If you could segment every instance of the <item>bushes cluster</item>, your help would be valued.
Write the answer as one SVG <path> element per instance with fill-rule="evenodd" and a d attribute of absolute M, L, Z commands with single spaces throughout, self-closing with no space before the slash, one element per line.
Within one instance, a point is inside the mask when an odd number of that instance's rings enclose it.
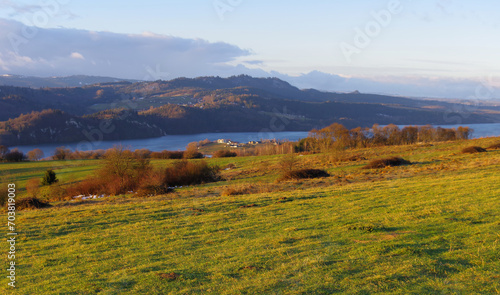
<path fill-rule="evenodd" d="M 489 147 L 486 148 L 489 149 L 500 149 L 500 142 L 495 144 L 489 146 Z"/>
<path fill-rule="evenodd" d="M 16 209 L 21 210 L 37 209 L 51 207 L 51 205 L 47 202 L 42 201 L 37 198 L 33 197 L 29 197 L 27 198 L 23 198 L 16 202 Z"/>
<path fill-rule="evenodd" d="M 318 169 L 298 169 L 300 170 L 296 170 L 286 171 L 279 180 L 289 180 L 308 179 L 317 178 L 328 177 L 330 176 L 326 171 Z"/>
<path fill-rule="evenodd" d="M 184 160 L 176 163 L 172 167 L 166 168 L 163 180 L 164 184 L 170 187 L 182 186 L 191 185 L 214 182 L 220 180 L 220 168 L 216 166 L 212 166 L 208 165 L 205 161 L 195 162 L 191 162 Z"/>
<path fill-rule="evenodd" d="M 163 150 L 165 151 L 157 152 L 153 152 L 149 155 L 153 159 L 183 159 L 184 155 L 184 152 L 182 151 L 171 151 Z"/>
<path fill-rule="evenodd" d="M 210 166 L 205 161 L 197 162 L 191 162 L 184 160 L 177 162 L 171 167 L 164 169 L 153 169 L 148 159 L 140 156 L 136 153 L 120 148 L 114 148 L 107 152 L 104 159 L 104 166 L 95 173 L 95 175 L 80 182 L 71 187 L 67 190 L 67 194 L 71 196 L 82 195 L 119 195 L 134 191 L 140 196 L 147 196 L 167 193 L 171 191 L 170 187 L 190 185 L 219 181 L 219 168 Z"/>
<path fill-rule="evenodd" d="M 236 154 L 238 153 L 227 150 L 217 150 L 213 155 L 214 158 L 220 158 L 235 157 L 238 155 Z"/>
<path fill-rule="evenodd" d="M 487 152 L 487 150 L 481 147 L 475 146 L 469 146 L 471 147 L 467 147 L 463 149 L 462 149 L 461 153 L 466 154 L 480 153 Z"/>
<path fill-rule="evenodd" d="M 391 157 L 389 158 L 379 159 L 371 161 L 370 163 L 363 167 L 363 169 L 376 169 L 381 168 L 398 166 L 407 165 L 411 164 L 412 163 L 400 157 Z"/>
<path fill-rule="evenodd" d="M 26 160 L 26 155 L 22 152 L 17 149 L 10 150 L 5 146 L 0 146 L 0 162 L 21 162 L 25 160 Z"/>

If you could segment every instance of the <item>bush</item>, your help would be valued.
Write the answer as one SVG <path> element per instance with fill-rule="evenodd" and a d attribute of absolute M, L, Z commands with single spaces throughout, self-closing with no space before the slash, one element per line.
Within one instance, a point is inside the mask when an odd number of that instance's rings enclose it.
<path fill-rule="evenodd" d="M 234 186 L 229 186 L 225 187 L 221 193 L 222 196 L 231 196 L 240 195 L 251 194 L 254 190 L 253 186 L 249 185 L 236 185 Z"/>
<path fill-rule="evenodd" d="M 0 184 L 0 206 L 2 206 L 2 207 L 7 203 L 8 199 L 8 184 L 6 183 L 2 184 Z"/>
<path fill-rule="evenodd" d="M 47 202 L 42 201 L 36 198 L 31 197 L 29 198 L 25 198 L 18 201 L 16 205 L 16 209 L 20 210 L 33 209 L 37 209 L 51 207 L 51 205 Z"/>
<path fill-rule="evenodd" d="M 216 151 L 213 155 L 214 158 L 219 158 L 236 157 L 237 155 L 237 153 L 236 152 L 232 152 L 227 150 L 218 150 L 220 151 Z"/>
<path fill-rule="evenodd" d="M 209 166 L 205 161 L 197 162 L 191 162 L 185 160 L 175 163 L 173 167 L 166 168 L 163 180 L 163 184 L 169 187 L 192 185 L 213 182 L 219 181 L 220 177 L 219 172 L 220 172 L 220 168 L 216 166 Z"/>
<path fill-rule="evenodd" d="M 478 153 L 486 152 L 486 149 L 485 149 L 481 147 L 476 146 L 473 146 L 469 147 L 462 149 L 461 153 L 465 154 L 469 154 Z"/>
<path fill-rule="evenodd" d="M 281 180 L 303 179 L 320 178 L 324 177 L 328 177 L 330 176 L 326 171 L 318 169 L 302 169 L 298 170 L 293 170 L 285 172 L 280 179 Z"/>
<path fill-rule="evenodd" d="M 4 157 L 5 161 L 10 162 L 20 162 L 24 161 L 26 157 L 25 157 L 24 153 L 16 149 L 14 150 L 13 150 L 4 155 Z"/>
<path fill-rule="evenodd" d="M 363 169 L 373 169 L 389 167 L 407 165 L 411 164 L 411 162 L 407 161 L 400 157 L 391 157 L 389 158 L 373 160 L 370 163 L 363 167 Z"/>
<path fill-rule="evenodd" d="M 150 171 L 148 175 L 144 178 L 139 187 L 137 191 L 137 197 L 146 197 L 159 195 L 166 194 L 172 191 L 167 185 L 163 183 L 164 176 L 163 171 L 158 170 L 154 171 Z"/>
<path fill-rule="evenodd" d="M 281 158 L 278 164 L 279 164 L 281 170 L 285 172 L 289 172 L 293 171 L 298 164 L 299 162 L 299 158 L 294 154 L 287 154 Z"/>
<path fill-rule="evenodd" d="M 500 142 L 495 144 L 494 144 L 486 148 L 489 149 L 500 149 Z"/>
<path fill-rule="evenodd" d="M 26 187 L 26 188 L 28 195 L 32 197 L 32 198 L 36 198 L 38 195 L 40 191 L 40 187 L 39 185 L 40 183 L 38 179 L 35 178 L 33 179 L 28 180 Z"/>
<path fill-rule="evenodd" d="M 184 155 L 184 152 L 182 151 L 171 151 L 163 150 L 165 151 L 157 152 L 152 152 L 150 156 L 151 158 L 158 159 L 183 159 Z"/>
<path fill-rule="evenodd" d="M 44 186 L 49 186 L 57 182 L 58 182 L 58 180 L 54 171 L 50 169 L 48 169 L 45 173 L 44 177 L 42 179 L 41 184 Z"/>

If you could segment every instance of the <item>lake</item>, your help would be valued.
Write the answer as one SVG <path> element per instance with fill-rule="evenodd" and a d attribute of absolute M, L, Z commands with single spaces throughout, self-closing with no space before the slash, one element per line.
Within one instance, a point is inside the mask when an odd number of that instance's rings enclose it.
<path fill-rule="evenodd" d="M 76 149 L 84 151 L 111 148 L 116 145 L 121 145 L 132 150 L 139 149 L 148 149 L 152 151 L 171 150 L 171 151 L 182 150 L 191 142 L 196 142 L 207 139 L 214 141 L 218 139 L 228 139 L 243 143 L 251 141 L 258 141 L 262 139 L 272 139 L 294 141 L 307 137 L 308 132 L 281 132 L 267 133 L 243 132 L 241 133 L 209 133 L 189 135 L 171 135 L 158 138 L 134 140 L 113 141 L 85 143 L 49 144 L 33 146 L 18 146 L 17 148 L 25 153 L 36 148 L 40 148 L 44 152 L 45 156 L 51 156 L 57 147 L 64 146 L 74 151 Z M 494 124 L 473 124 L 451 125 L 438 125 L 444 128 L 456 128 L 460 126 L 466 126 L 474 129 L 473 138 L 500 136 L 500 123 Z M 405 126 L 398 126 L 401 128 Z"/>

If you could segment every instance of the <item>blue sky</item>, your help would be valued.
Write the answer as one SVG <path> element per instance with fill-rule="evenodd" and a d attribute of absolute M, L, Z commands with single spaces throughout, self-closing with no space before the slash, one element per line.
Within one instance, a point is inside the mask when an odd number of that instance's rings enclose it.
<path fill-rule="evenodd" d="M 40 1 L 0 0 L 0 18 L 10 24 L 0 27 L 0 37 L 7 26 L 11 31 L 22 30 L 17 22 L 30 26 L 36 25 L 38 15 L 40 34 L 20 45 L 31 49 L 21 49 L 13 59 L 11 49 L 0 48 L 0 71 L 18 74 L 25 69 L 27 74 L 52 75 L 69 74 L 68 67 L 84 70 L 89 74 L 110 75 L 120 73 L 127 78 L 141 78 L 152 70 L 163 73 L 165 77 L 207 75 L 212 70 L 214 74 L 236 74 L 240 71 L 256 75 L 278 72 L 286 75 L 295 76 L 315 71 L 341 76 L 396 83 L 400 80 L 412 79 L 416 81 L 437 79 L 477 81 L 498 73 L 500 69 L 500 41 L 498 37 L 500 21 L 495 13 L 500 7 L 499 1 L 485 0 L 472 1 L 458 0 L 360 0 L 356 1 L 324 0 L 299 1 L 253 0 L 145 0 L 141 1 L 49 0 Z M 105 58 L 72 38 L 80 40 L 92 32 L 100 39 L 114 39 L 106 43 L 110 51 L 121 51 L 119 46 L 128 48 L 124 53 Z M 55 36 L 65 41 L 58 45 L 67 48 L 67 52 L 61 51 L 61 56 L 39 54 L 47 49 L 48 40 L 55 40 Z M 148 55 L 147 59 L 137 61 L 128 73 L 126 67 L 110 70 L 121 58 L 126 62 L 140 55 Z M 355 46 L 355 38 L 359 38 L 359 30 L 365 35 L 363 47 Z M 172 54 L 170 48 L 186 48 L 189 54 Z M 170 38 L 168 43 L 154 43 L 161 38 Z M 383 24 L 374 14 L 385 16 Z M 392 13 L 390 7 L 398 7 L 397 12 Z M 98 61 L 107 59 L 107 67 Z M 41 3 L 58 3 L 55 7 Z M 144 37 L 124 40 L 128 36 Z M 43 20 L 43 13 L 52 15 Z M 147 46 L 157 48 L 148 52 Z M 154 44 L 149 46 L 147 37 Z M 29 63 L 23 63 L 27 58 L 31 59 Z M 7 60 L 17 60 L 8 64 Z"/>

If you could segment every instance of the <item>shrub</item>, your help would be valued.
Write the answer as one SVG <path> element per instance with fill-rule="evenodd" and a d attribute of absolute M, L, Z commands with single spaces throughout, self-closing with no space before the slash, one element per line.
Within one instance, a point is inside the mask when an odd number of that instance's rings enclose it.
<path fill-rule="evenodd" d="M 167 185 L 163 183 L 164 176 L 163 171 L 159 170 L 155 170 L 149 172 L 147 176 L 143 179 L 137 191 L 137 197 L 146 197 L 159 195 L 166 194 L 172 191 Z"/>
<path fill-rule="evenodd" d="M 40 191 L 40 187 L 39 184 L 40 184 L 39 180 L 35 178 L 36 179 L 32 179 L 28 180 L 26 187 L 26 189 L 28 193 L 28 195 L 32 197 L 32 198 L 36 198 L 38 195 Z"/>
<path fill-rule="evenodd" d="M 158 159 L 183 159 L 184 155 L 184 152 L 182 151 L 171 151 L 163 150 L 165 151 L 157 152 L 152 152 L 150 156 L 151 158 Z"/>
<path fill-rule="evenodd" d="M 24 161 L 26 157 L 25 157 L 24 153 L 16 149 L 15 149 L 5 154 L 4 159 L 8 162 L 20 162 Z"/>
<path fill-rule="evenodd" d="M 240 195 L 251 194 L 254 190 L 253 186 L 249 185 L 236 185 L 234 186 L 229 186 L 225 187 L 221 193 L 222 196 L 231 196 Z"/>
<path fill-rule="evenodd" d="M 33 209 L 37 209 L 51 207 L 51 205 L 47 202 L 42 201 L 36 198 L 31 197 L 29 198 L 24 198 L 18 201 L 16 205 L 16 209 L 20 210 Z"/>
<path fill-rule="evenodd" d="M 330 176 L 326 171 L 318 169 L 301 169 L 300 170 L 296 170 L 286 171 L 282 176 L 280 179 L 281 180 L 303 179 L 320 178 L 324 177 L 328 177 Z"/>
<path fill-rule="evenodd" d="M 399 166 L 411 164 L 412 163 L 400 157 L 391 157 L 389 158 L 373 160 L 370 163 L 363 167 L 363 169 L 374 169 L 388 167 Z"/>
<path fill-rule="evenodd" d="M 500 142 L 495 144 L 494 144 L 486 148 L 489 149 L 500 149 Z"/>
<path fill-rule="evenodd" d="M 8 199 L 8 184 L 6 183 L 2 184 L 0 184 L 0 206 L 2 206 L 2 207 L 7 203 Z"/>
<path fill-rule="evenodd" d="M 183 155 L 183 158 L 186 159 L 198 159 L 203 158 L 203 154 L 198 151 L 198 144 L 195 142 L 193 142 L 188 144 L 186 150 Z"/>
<path fill-rule="evenodd" d="M 286 172 L 290 172 L 294 170 L 297 165 L 299 161 L 299 158 L 294 154 L 287 154 L 280 159 L 279 164 L 281 170 Z"/>
<path fill-rule="evenodd" d="M 54 171 L 50 169 L 48 169 L 45 173 L 44 177 L 42 179 L 41 184 L 44 186 L 49 186 L 57 182 L 58 182 L 58 180 Z"/>
<path fill-rule="evenodd" d="M 237 155 L 237 153 L 236 152 L 232 152 L 227 150 L 218 150 L 220 151 L 216 151 L 213 155 L 214 158 L 219 158 L 236 157 Z"/>
<path fill-rule="evenodd" d="M 185 160 L 175 163 L 173 167 L 166 168 L 163 180 L 163 184 L 169 187 L 191 185 L 213 182 L 220 180 L 220 168 L 216 166 L 209 166 L 205 161 L 197 162 L 191 162 Z"/>
<path fill-rule="evenodd" d="M 462 149 L 461 153 L 465 154 L 469 154 L 478 153 L 486 152 L 486 149 L 485 149 L 481 147 L 475 146 L 470 146 L 472 147 L 467 147 L 463 149 Z"/>

